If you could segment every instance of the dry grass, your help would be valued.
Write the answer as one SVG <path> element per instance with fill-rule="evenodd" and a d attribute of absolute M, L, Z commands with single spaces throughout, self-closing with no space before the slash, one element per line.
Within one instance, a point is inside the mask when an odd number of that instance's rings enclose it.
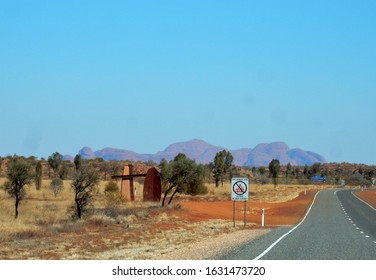
<path fill-rule="evenodd" d="M 52 191 L 49 187 L 51 180 L 43 180 L 42 184 L 42 188 L 38 191 L 33 185 L 25 187 L 26 195 L 19 205 L 19 216 L 17 220 L 14 219 L 14 199 L 10 197 L 7 193 L 0 189 L 0 226 L 2 230 L 0 234 L 0 239 L 8 239 L 14 236 L 27 236 L 24 232 L 29 232 L 32 237 L 31 232 L 41 229 L 45 230 L 46 227 L 65 227 L 65 225 L 71 223 L 71 219 L 74 203 L 74 194 L 71 187 L 71 181 L 68 180 L 64 181 L 64 189 L 55 197 Z M 96 209 L 100 209 L 104 207 L 104 190 L 106 182 L 102 181 L 99 185 L 93 199 L 91 207 Z M 122 206 L 133 207 L 138 207 L 140 203 L 126 203 Z M 136 188 L 142 192 L 142 186 L 135 182 Z M 0 178 L 0 187 L 7 180 L 4 178 Z"/>
<path fill-rule="evenodd" d="M 26 196 L 19 206 L 19 218 L 14 221 L 14 200 L 7 195 L 4 191 L 0 191 L 0 226 L 2 229 L 0 239 L 8 237 L 14 234 L 22 235 L 23 232 L 34 231 L 47 226 L 53 226 L 57 227 L 71 222 L 71 216 L 73 209 L 73 200 L 74 194 L 71 188 L 71 181 L 66 180 L 62 191 L 56 198 L 49 187 L 50 180 L 43 180 L 41 191 L 36 190 L 34 186 L 26 186 Z M 316 188 L 321 188 L 321 186 L 301 186 L 279 185 L 274 193 L 274 185 L 260 185 L 250 184 L 250 198 L 255 201 L 276 202 L 287 201 L 297 197 L 298 193 L 302 191 L 306 188 L 311 189 Z M 203 196 L 191 197 L 183 195 L 176 196 L 181 198 L 207 200 L 228 200 L 231 195 L 231 190 L 230 183 L 225 183 L 224 187 L 217 187 L 213 184 L 207 184 L 208 194 Z M 122 203 L 121 208 L 130 210 L 137 209 L 137 215 L 143 219 L 147 210 L 139 210 L 142 208 L 147 209 L 159 206 L 155 203 L 141 203 L 143 187 L 140 183 L 135 182 L 139 201 Z M 92 208 L 107 211 L 106 216 L 117 219 L 116 209 L 105 209 L 105 204 L 104 189 L 107 182 L 103 181 L 99 184 L 96 194 L 93 196 Z M 5 178 L 0 178 L 0 186 L 5 182 Z M 178 210 L 180 204 L 174 204 Z"/>
<path fill-rule="evenodd" d="M 0 252 L 0 259 L 143 259 L 152 258 L 184 247 L 196 241 L 223 233 L 228 233 L 238 230 L 233 228 L 231 222 L 222 220 L 214 220 L 193 222 L 189 219 L 189 215 L 179 202 L 183 199 L 209 201 L 230 199 L 230 184 L 226 183 L 224 187 L 215 187 L 213 183 L 207 185 L 209 191 L 207 195 L 194 197 L 179 195 L 170 207 L 160 207 L 158 203 L 147 203 L 141 202 L 143 188 L 141 182 L 134 182 L 138 194 L 136 202 L 125 202 L 117 207 L 106 207 L 104 189 L 107 182 L 101 182 L 96 193 L 93 198 L 91 208 L 82 221 L 72 221 L 72 210 L 74 194 L 71 188 L 71 181 L 64 181 L 64 189 L 55 197 L 49 186 L 51 180 L 43 180 L 41 191 L 37 191 L 34 186 L 27 186 L 25 199 L 21 203 L 19 207 L 19 218 L 14 220 L 14 200 L 7 195 L 4 191 L 0 189 L 0 241 L 2 245 Z M 297 186 L 279 185 L 276 191 L 273 185 L 250 185 L 250 199 L 256 201 L 274 202 L 291 200 L 307 187 L 311 188 L 321 188 L 321 186 Z M 5 178 L 0 178 L 0 186 L 5 182 Z"/>
<path fill-rule="evenodd" d="M 279 184 L 276 189 L 273 184 L 249 184 L 249 198 L 254 201 L 273 202 L 283 202 L 291 200 L 297 197 L 299 193 L 308 190 L 318 190 L 324 187 L 320 185 L 293 185 Z M 227 181 L 222 188 L 222 186 L 216 187 L 214 183 L 206 184 L 208 191 L 206 195 L 199 197 L 202 198 L 212 200 L 226 200 L 230 199 L 231 195 L 231 184 Z M 331 188 L 336 186 L 325 186 L 325 188 Z"/>

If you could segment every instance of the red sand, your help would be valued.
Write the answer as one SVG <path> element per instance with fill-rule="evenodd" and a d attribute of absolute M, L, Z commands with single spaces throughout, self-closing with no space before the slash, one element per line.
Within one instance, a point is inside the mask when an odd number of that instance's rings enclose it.
<path fill-rule="evenodd" d="M 266 203 L 254 202 L 251 200 L 247 202 L 247 212 L 246 219 L 247 223 L 255 223 L 257 227 L 261 225 L 262 208 L 265 208 L 265 226 L 291 225 L 296 224 L 301 220 L 312 202 L 316 191 L 308 191 L 306 195 L 302 193 L 296 198 L 288 202 L 276 203 Z M 188 210 L 186 218 L 193 222 L 212 219 L 218 219 L 233 220 L 233 202 L 230 200 L 226 201 L 216 201 L 212 202 L 194 201 L 182 201 L 181 203 L 184 209 Z M 236 202 L 236 220 L 242 222 L 244 219 L 244 202 Z"/>
<path fill-rule="evenodd" d="M 356 191 L 355 194 L 359 197 L 367 202 L 371 205 L 376 208 L 376 190 L 367 190 L 363 191 Z"/>

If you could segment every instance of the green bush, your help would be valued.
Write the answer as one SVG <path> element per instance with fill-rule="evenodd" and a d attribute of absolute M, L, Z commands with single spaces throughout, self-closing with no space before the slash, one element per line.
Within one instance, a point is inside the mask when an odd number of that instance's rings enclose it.
<path fill-rule="evenodd" d="M 116 182 L 112 181 L 111 181 L 106 184 L 104 192 L 105 197 L 106 207 L 118 207 L 124 200 L 119 190 L 119 188 Z"/>

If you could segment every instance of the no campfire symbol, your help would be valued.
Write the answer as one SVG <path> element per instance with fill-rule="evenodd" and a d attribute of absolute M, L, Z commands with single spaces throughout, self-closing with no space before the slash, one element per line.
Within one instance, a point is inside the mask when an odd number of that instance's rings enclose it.
<path fill-rule="evenodd" d="M 231 197 L 233 201 L 247 201 L 248 199 L 248 178 L 232 178 L 232 195 Z"/>

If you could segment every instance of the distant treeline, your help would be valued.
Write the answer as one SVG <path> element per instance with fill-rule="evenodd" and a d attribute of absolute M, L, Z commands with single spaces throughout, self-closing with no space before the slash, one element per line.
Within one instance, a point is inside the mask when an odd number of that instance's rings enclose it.
<path fill-rule="evenodd" d="M 311 178 L 314 176 L 321 176 L 326 178 L 325 184 L 336 185 L 340 185 L 344 183 L 351 186 L 363 185 L 367 186 L 375 184 L 376 178 L 376 166 L 371 166 L 363 164 L 339 163 L 316 163 L 311 166 L 294 166 L 290 164 L 278 166 L 278 170 L 271 172 L 271 166 L 257 167 L 243 167 L 232 165 L 233 158 L 230 152 L 224 150 L 217 154 L 211 163 L 201 165 L 205 171 L 205 181 L 209 183 L 215 183 L 217 187 L 223 185 L 223 182 L 229 182 L 232 177 L 248 177 L 251 183 L 262 184 L 275 183 L 273 177 L 274 175 L 279 184 L 311 184 Z M 133 161 L 106 161 L 101 158 L 91 159 L 82 159 L 78 154 L 73 161 L 63 160 L 63 156 L 57 152 L 46 158 L 38 159 L 32 156 L 27 158 L 20 156 L 9 156 L 0 158 L 0 177 L 5 177 L 8 163 L 12 158 L 17 157 L 23 158 L 29 162 L 35 170 L 41 169 L 40 174 L 43 179 L 52 179 L 58 177 L 63 180 L 72 180 L 78 165 L 83 163 L 92 167 L 99 171 L 102 180 L 110 180 L 112 175 L 121 175 L 125 165 L 132 165 L 135 173 L 144 173 L 151 167 L 156 167 L 160 170 L 161 164 L 150 161 L 149 162 Z"/>

